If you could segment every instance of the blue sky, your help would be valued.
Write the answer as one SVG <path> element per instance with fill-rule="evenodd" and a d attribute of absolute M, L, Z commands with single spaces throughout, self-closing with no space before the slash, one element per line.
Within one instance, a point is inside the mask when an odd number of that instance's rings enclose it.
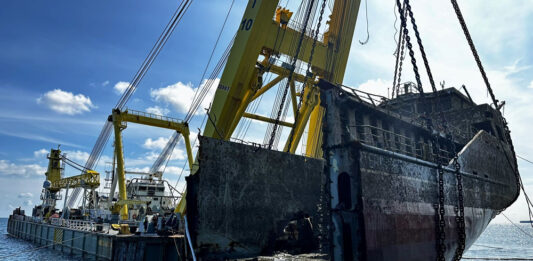
<path fill-rule="evenodd" d="M 178 5 L 177 1 L 23 1 L 5 0 L 0 11 L 0 147 L 0 210 L 0 216 L 7 216 L 15 206 L 23 206 L 29 210 L 31 205 L 38 203 L 46 165 L 46 151 L 60 143 L 71 159 L 81 163 L 85 161 L 111 109 L 120 97 L 121 86 L 130 81 Z M 465 17 L 496 94 L 502 100 L 506 100 L 505 115 L 509 120 L 518 155 L 533 159 L 533 147 L 529 133 L 533 126 L 531 104 L 533 100 L 532 52 L 533 36 L 528 33 L 533 24 L 533 4 L 525 0 L 510 4 L 477 0 L 460 3 Z M 182 118 L 193 91 L 201 81 L 201 75 L 231 2 L 230 0 L 194 2 L 127 106 L 133 109 L 163 113 L 171 117 Z M 465 83 L 477 103 L 489 102 L 480 76 L 449 1 L 411 1 L 436 82 L 445 81 L 447 86 L 459 86 Z M 368 8 L 370 39 L 367 45 L 360 45 L 358 41 L 366 37 L 364 5 L 361 9 L 351 50 L 344 84 L 386 95 L 392 80 L 394 61 L 394 0 L 370 0 Z M 166 130 L 130 125 L 124 132 L 126 163 L 128 169 L 147 169 L 172 132 Z M 236 0 L 214 57 L 216 62 L 232 37 L 240 21 L 247 0 Z M 183 146 L 176 151 L 165 176 L 176 182 L 184 162 Z M 525 184 L 533 195 L 533 180 L 531 164 L 519 160 L 520 169 Z M 527 213 L 523 201 L 519 201 L 505 212 L 515 220 L 526 219 Z M 262 141 L 264 127 L 259 124 L 252 127 L 248 139 Z M 109 143 L 97 170 L 104 173 L 105 163 L 112 155 Z M 414 80 L 408 63 L 404 69 L 404 79 Z M 272 108 L 262 104 L 258 112 L 267 115 Z M 192 121 L 194 131 L 199 126 L 202 116 Z M 298 1 L 287 1 L 294 11 Z M 78 174 L 71 168 L 66 174 L 73 175 Z M 428 87 L 428 81 L 423 74 L 424 86 Z"/>

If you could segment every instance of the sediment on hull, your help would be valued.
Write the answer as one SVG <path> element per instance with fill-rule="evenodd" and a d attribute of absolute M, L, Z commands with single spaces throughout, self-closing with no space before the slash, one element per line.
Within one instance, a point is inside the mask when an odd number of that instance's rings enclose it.
<path fill-rule="evenodd" d="M 445 259 L 452 260 L 456 254 L 463 232 L 465 237 L 464 250 L 468 249 L 484 230 L 497 213 L 514 203 L 518 191 L 514 160 L 508 158 L 514 155 L 511 148 L 493 127 L 499 123 L 495 119 L 473 134 L 469 134 L 470 129 L 462 133 L 462 137 L 452 137 L 431 124 L 438 119 L 416 114 L 416 106 L 409 112 L 395 109 L 414 104 L 400 100 L 396 102 L 382 101 L 365 102 L 360 97 L 332 84 L 322 82 L 321 101 L 326 111 L 323 121 L 323 148 L 326 162 L 325 173 L 330 182 L 325 191 L 330 201 L 331 216 L 330 253 L 332 260 L 433 260 L 437 257 L 439 235 L 444 235 Z M 487 107 L 464 102 L 453 90 L 430 94 L 439 100 L 439 95 L 450 98 L 449 110 L 460 108 L 467 110 Z M 484 122 L 493 117 L 494 111 L 473 117 L 466 115 L 456 115 L 454 120 L 475 127 L 478 121 Z M 457 211 L 459 207 L 464 210 L 464 231 Z M 439 171 L 442 170 L 442 193 L 439 192 Z M 439 216 L 437 208 L 442 199 L 443 216 Z M 439 232 L 439 219 L 443 222 L 443 233 Z M 412 94 L 411 103 L 420 102 Z M 435 108 L 426 103 L 424 108 Z M 458 165 L 454 164 L 456 155 Z"/>
<path fill-rule="evenodd" d="M 199 169 L 197 173 L 187 178 L 187 214 L 190 221 L 189 227 L 194 247 L 199 250 L 199 256 L 234 257 L 256 256 L 289 249 L 294 253 L 318 251 L 318 236 L 319 206 L 321 198 L 323 160 L 288 154 L 259 147 L 204 137 L 200 137 L 199 162 Z"/>

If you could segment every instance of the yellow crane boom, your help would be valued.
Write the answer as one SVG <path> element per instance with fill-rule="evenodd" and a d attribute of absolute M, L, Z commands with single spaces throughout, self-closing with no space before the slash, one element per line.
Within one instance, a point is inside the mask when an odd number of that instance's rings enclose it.
<path fill-rule="evenodd" d="M 266 0 L 249 0 L 218 86 L 208 116 L 214 123 L 208 122 L 203 132 L 204 136 L 228 140 L 231 136 L 242 117 L 245 117 L 269 123 L 277 122 L 275 119 L 245 112 L 249 104 L 291 74 L 291 68 L 275 64 L 276 57 L 281 54 L 291 57 L 295 55 L 291 47 L 291 43 L 297 42 L 302 33 L 288 26 L 292 14 L 289 10 L 278 7 L 278 1 Z M 294 72 L 290 78 L 290 97 L 292 104 L 293 113 L 298 115 L 295 123 L 278 121 L 279 125 L 291 128 L 290 139 L 286 141 L 284 151 L 295 152 L 306 126 L 310 123 L 306 149 L 306 155 L 312 157 L 321 157 L 321 119 L 324 111 L 320 107 L 319 89 L 314 85 L 319 77 L 338 84 L 343 80 L 360 4 L 360 0 L 336 0 L 328 23 L 329 27 L 324 33 L 322 38 L 316 42 L 312 64 L 312 75 L 307 76 Z M 310 62 L 311 48 L 304 48 L 297 58 L 304 63 Z M 262 83 L 263 75 L 268 72 L 278 75 L 269 83 Z M 302 45 L 311 46 L 315 39 L 307 34 L 302 38 Z M 185 214 L 186 203 L 183 197 L 175 210 Z M 302 93 L 296 93 L 295 82 L 303 83 Z M 297 108 L 298 99 L 301 99 L 301 108 Z M 278 35 L 283 35 L 283 39 L 278 39 Z M 196 171 L 191 168 L 191 175 Z"/>
<path fill-rule="evenodd" d="M 126 123 L 129 122 L 150 126 L 175 130 L 176 131 L 182 134 L 185 142 L 187 155 L 189 166 L 192 170 L 193 162 L 192 150 L 189 137 L 190 133 L 189 128 L 187 123 L 173 118 L 154 114 L 131 110 L 120 111 L 119 109 L 114 109 L 108 119 L 109 121 L 113 122 L 115 138 L 115 153 L 117 160 L 117 171 L 119 194 L 119 201 L 115 204 L 122 205 L 120 212 L 122 220 L 128 220 L 127 196 L 126 183 L 122 138 L 121 132 L 127 127 Z"/>

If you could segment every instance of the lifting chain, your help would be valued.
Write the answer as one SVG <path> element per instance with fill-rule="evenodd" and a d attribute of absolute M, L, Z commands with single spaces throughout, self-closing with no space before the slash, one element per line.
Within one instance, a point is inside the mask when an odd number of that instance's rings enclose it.
<path fill-rule="evenodd" d="M 458 160 L 458 155 L 456 152 L 454 159 L 454 164 L 456 177 L 457 187 L 457 196 L 458 198 L 456 207 L 454 207 L 454 211 L 456 216 L 456 223 L 458 235 L 458 244 L 453 260 L 456 261 L 460 261 L 465 248 L 466 235 L 465 231 L 464 206 L 464 197 L 463 190 L 462 175 L 460 169 L 461 167 Z"/>
<path fill-rule="evenodd" d="M 445 240 L 445 225 L 444 192 L 444 172 L 442 164 L 439 161 L 438 168 L 438 210 L 437 214 L 438 226 L 437 251 L 437 260 L 441 261 L 445 261 L 445 253 L 446 249 Z"/>
<path fill-rule="evenodd" d="M 397 96 L 399 95 L 399 91 L 401 80 L 401 75 L 402 71 L 403 61 L 405 57 L 404 55 L 405 43 L 405 34 L 403 34 L 403 31 L 401 27 L 400 30 L 398 45 L 395 54 L 396 55 L 395 72 L 393 81 L 393 85 L 391 98 L 394 98 L 395 91 Z"/>
<path fill-rule="evenodd" d="M 436 238 L 437 260 L 440 261 L 445 261 L 445 255 L 446 249 L 445 240 L 446 236 L 445 231 L 445 203 L 444 196 L 445 198 L 444 185 L 444 171 L 440 155 L 439 137 L 437 133 L 432 142 L 432 147 L 437 149 L 436 159 L 437 165 L 438 175 L 437 179 L 438 197 L 438 202 L 434 206 L 435 210 L 436 232 L 437 237 Z M 428 126 L 431 131 L 433 130 L 430 120 L 428 120 Z"/>
<path fill-rule="evenodd" d="M 407 46 L 409 50 L 409 54 L 411 58 L 411 61 L 417 84 L 418 91 L 422 94 L 423 94 L 422 84 L 421 81 L 420 76 L 416 62 L 413 49 L 408 32 L 406 18 L 402 9 L 401 5 L 400 0 L 396 0 L 401 21 L 401 28 L 402 28 L 405 35 Z M 406 8 L 410 8 L 409 2 L 408 0 L 404 0 Z"/>
<path fill-rule="evenodd" d="M 499 108 L 498 100 L 496 99 L 491 87 L 487 76 L 476 49 L 463 17 L 463 16 L 459 7 L 456 0 L 451 0 L 454 9 L 460 23 L 463 31 L 467 40 L 476 62 L 481 73 L 484 81 L 486 85 L 488 91 L 494 104 L 495 108 Z"/>
<path fill-rule="evenodd" d="M 291 65 L 289 74 L 287 78 L 288 79 L 286 84 L 278 112 L 272 131 L 270 139 L 268 145 L 268 149 L 272 149 L 273 144 L 275 140 L 276 132 L 279 125 L 280 120 L 287 96 L 290 84 L 293 78 L 296 66 L 302 45 L 303 40 L 305 36 L 306 31 L 310 18 L 312 9 L 313 11 L 314 0 L 310 0 L 309 7 L 306 12 L 304 19 L 303 27 L 299 37 L 295 53 L 291 61 Z"/>
<path fill-rule="evenodd" d="M 312 70 L 312 62 L 317 41 L 322 20 L 326 4 L 326 0 L 323 0 L 317 25 L 313 39 L 313 41 L 307 68 L 303 83 L 302 83 L 304 88 L 307 85 L 308 78 L 312 75 L 311 68 Z M 294 123 L 296 124 L 299 114 L 303 98 L 304 89 L 303 87 L 301 91 L 302 95 L 299 100 L 297 107 L 296 114 L 294 117 Z M 290 151 L 294 136 L 294 132 L 296 130 L 291 131 L 290 136 L 288 142 L 287 150 Z"/>
<path fill-rule="evenodd" d="M 407 11 L 409 12 L 409 15 L 411 19 L 412 26 L 416 36 L 422 58 L 423 58 L 424 63 L 428 76 L 432 89 L 435 93 L 437 91 L 430 68 L 428 60 L 422 42 L 418 29 L 412 10 L 408 0 L 405 3 Z"/>

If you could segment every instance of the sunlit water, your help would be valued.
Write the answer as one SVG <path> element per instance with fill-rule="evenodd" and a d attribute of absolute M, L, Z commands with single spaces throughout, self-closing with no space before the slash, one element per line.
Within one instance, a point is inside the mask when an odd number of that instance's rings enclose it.
<path fill-rule="evenodd" d="M 464 254 L 465 260 L 472 260 L 469 258 L 494 258 L 482 260 L 498 260 L 514 258 L 525 260 L 533 260 L 533 228 L 528 224 L 518 224 L 524 231 L 530 234 L 530 237 L 511 224 L 491 224 L 471 248 Z M 81 257 L 74 256 L 63 254 L 59 251 L 43 248 L 39 248 L 39 246 L 20 239 L 13 238 L 7 234 L 7 218 L 0 218 L 0 260 L 49 260 L 60 261 L 81 260 Z"/>

